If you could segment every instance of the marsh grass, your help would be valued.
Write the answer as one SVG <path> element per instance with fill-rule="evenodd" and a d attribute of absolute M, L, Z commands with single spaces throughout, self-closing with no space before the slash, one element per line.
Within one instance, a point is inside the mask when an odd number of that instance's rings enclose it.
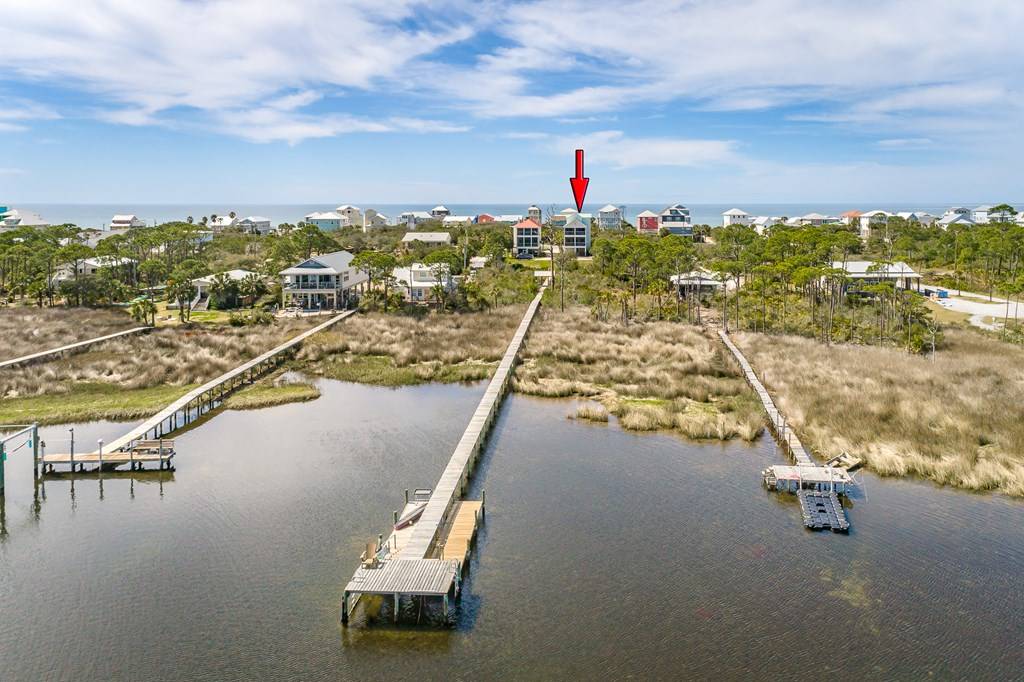
<path fill-rule="evenodd" d="M 39 365 L 13 369 L 0 373 L 0 414 L 37 414 L 49 424 L 94 419 L 129 419 L 152 414 L 193 387 L 202 384 L 283 342 L 311 326 L 308 320 L 301 318 L 263 326 L 242 327 L 186 327 L 158 329 L 146 335 L 108 341 L 81 353 Z"/>
<path fill-rule="evenodd" d="M 320 397 L 321 393 L 317 386 L 308 381 L 280 378 L 260 381 L 233 394 L 226 398 L 223 405 L 226 409 L 239 410 L 258 409 L 292 403 L 312 401 Z"/>
<path fill-rule="evenodd" d="M 614 414 L 623 428 L 638 431 L 673 430 L 695 439 L 754 439 L 761 431 L 763 423 L 759 408 L 737 369 L 725 359 L 721 344 L 698 328 L 671 322 L 651 322 L 628 325 L 595 320 L 586 309 L 572 308 L 563 313 L 545 307 L 534 322 L 513 381 L 515 391 L 538 396 L 587 398 L 599 402 L 607 413 Z"/>
<path fill-rule="evenodd" d="M 969 330 L 947 329 L 944 346 L 934 360 L 895 349 L 854 346 L 824 346 L 806 338 L 737 334 L 735 340 L 759 372 L 767 371 L 767 387 L 806 444 L 829 456 L 845 451 L 864 457 L 867 467 L 882 475 L 919 475 L 941 484 L 976 490 L 995 490 L 1013 495 L 1024 496 L 1024 349 Z"/>
<path fill-rule="evenodd" d="M 0 360 L 7 360 L 140 326 L 132 320 L 126 312 L 120 309 L 90 308 L 22 308 L 0 308 Z"/>
<path fill-rule="evenodd" d="M 298 357 L 302 370 L 320 376 L 367 384 L 394 386 L 439 382 L 447 383 L 475 381 L 488 378 L 500 360 L 525 310 L 525 306 L 507 306 L 487 312 L 457 313 L 430 313 L 423 315 L 369 313 L 351 317 L 340 327 L 318 335 L 305 344 Z"/>

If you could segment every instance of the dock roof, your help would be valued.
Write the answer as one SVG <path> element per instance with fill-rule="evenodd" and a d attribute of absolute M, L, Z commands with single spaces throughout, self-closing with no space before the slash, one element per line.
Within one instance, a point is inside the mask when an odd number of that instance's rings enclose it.
<path fill-rule="evenodd" d="M 459 562 L 455 560 L 429 559 L 404 559 L 398 558 L 386 562 L 378 568 L 358 568 L 345 589 L 348 593 L 421 595 L 442 596 L 448 593 L 459 572 Z"/>

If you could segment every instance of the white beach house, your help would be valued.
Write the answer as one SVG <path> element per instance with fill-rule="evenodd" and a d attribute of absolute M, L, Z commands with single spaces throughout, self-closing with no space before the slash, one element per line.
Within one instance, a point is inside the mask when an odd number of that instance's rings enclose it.
<path fill-rule="evenodd" d="M 353 254 L 347 251 L 338 251 L 312 257 L 279 273 L 282 279 L 282 307 L 296 306 L 308 310 L 344 309 L 364 288 L 368 278 L 365 272 L 352 267 Z"/>
<path fill-rule="evenodd" d="M 609 204 L 601 208 L 598 212 L 598 226 L 603 229 L 621 229 L 623 218 L 622 208 Z"/>
<path fill-rule="evenodd" d="M 576 215 L 569 218 L 563 229 L 563 248 L 565 252 L 577 256 L 585 256 L 589 254 L 591 239 L 590 221 L 581 219 L 580 215 Z"/>
<path fill-rule="evenodd" d="M 406 299 L 415 302 L 426 302 L 433 298 L 434 288 L 438 286 L 449 292 L 455 289 L 456 281 L 446 264 L 431 266 L 421 263 L 414 263 L 407 267 L 394 268 L 392 275 L 396 282 L 397 286 L 401 288 Z"/>
<path fill-rule="evenodd" d="M 430 214 L 434 219 L 440 220 L 447 216 L 451 215 L 451 211 L 443 205 L 439 205 L 431 209 Z"/>
<path fill-rule="evenodd" d="M 900 261 L 887 264 L 868 261 L 836 261 L 832 263 L 832 268 L 843 270 L 846 276 L 851 281 L 845 286 L 847 290 L 856 291 L 868 285 L 891 281 L 897 289 L 908 290 L 920 290 L 922 276 L 905 263 Z"/>
<path fill-rule="evenodd" d="M 345 217 L 347 221 L 346 225 L 351 226 L 361 226 L 363 223 L 363 217 L 361 209 L 359 207 L 351 205 L 340 205 L 333 211 Z"/>
<path fill-rule="evenodd" d="M 732 208 L 722 213 L 723 222 L 723 226 L 738 225 L 748 226 L 752 224 L 752 217 L 744 210 L 737 208 Z"/>
<path fill-rule="evenodd" d="M 428 245 L 437 246 L 450 245 L 452 242 L 452 237 L 450 233 L 441 231 L 435 232 L 427 232 L 409 231 L 403 237 L 402 242 L 404 246 L 408 247 L 417 242 Z"/>

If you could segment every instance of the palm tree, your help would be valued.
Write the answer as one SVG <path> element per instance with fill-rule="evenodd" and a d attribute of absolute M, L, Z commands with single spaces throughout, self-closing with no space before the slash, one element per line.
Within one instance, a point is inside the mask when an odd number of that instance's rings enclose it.
<path fill-rule="evenodd" d="M 243 278 L 239 283 L 239 291 L 242 296 L 250 299 L 250 307 L 254 307 L 258 298 L 266 291 L 266 287 L 262 279 L 256 273 L 250 273 Z"/>

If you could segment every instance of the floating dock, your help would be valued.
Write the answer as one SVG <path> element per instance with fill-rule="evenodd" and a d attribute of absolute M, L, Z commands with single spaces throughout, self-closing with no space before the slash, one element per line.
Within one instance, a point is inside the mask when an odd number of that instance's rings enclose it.
<path fill-rule="evenodd" d="M 484 501 L 475 502 L 461 500 L 476 461 L 483 450 L 489 428 L 497 416 L 502 399 L 506 393 L 517 358 L 546 289 L 544 284 L 529 306 L 471 419 L 417 521 L 409 526 L 393 532 L 385 542 L 383 535 L 364 552 L 359 566 L 344 590 L 341 609 L 341 623 L 346 626 L 361 597 L 371 595 L 393 599 L 396 623 L 402 599 L 442 598 L 444 619 L 447 623 L 449 602 L 458 597 L 461 578 L 473 539 L 484 514 Z M 411 511 L 409 500 L 402 515 L 395 514 L 395 523 Z M 443 592 L 438 592 L 440 582 L 448 581 Z"/>
<path fill-rule="evenodd" d="M 821 492 L 801 490 L 797 494 L 800 502 L 804 524 L 808 528 L 814 530 L 831 530 L 835 532 L 848 532 L 850 527 L 841 503 L 835 492 Z"/>

